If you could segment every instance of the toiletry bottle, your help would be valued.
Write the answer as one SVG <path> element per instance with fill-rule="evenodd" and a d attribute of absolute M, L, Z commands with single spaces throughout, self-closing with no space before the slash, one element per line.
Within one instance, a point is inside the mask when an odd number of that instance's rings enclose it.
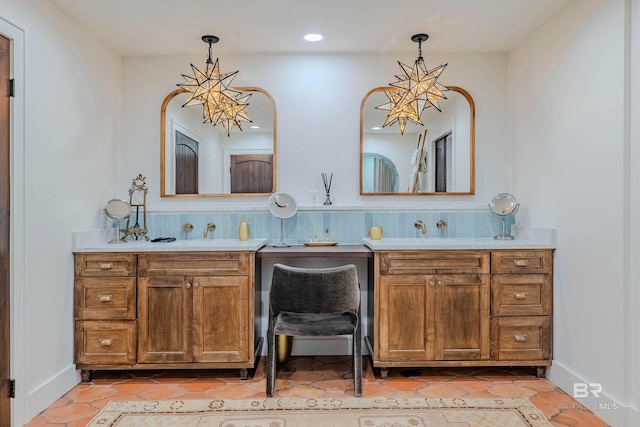
<path fill-rule="evenodd" d="M 247 222 L 246 221 L 246 215 L 242 215 L 242 219 L 239 225 L 238 232 L 238 236 L 239 240 L 244 241 L 248 240 L 249 234 L 249 226 Z"/>

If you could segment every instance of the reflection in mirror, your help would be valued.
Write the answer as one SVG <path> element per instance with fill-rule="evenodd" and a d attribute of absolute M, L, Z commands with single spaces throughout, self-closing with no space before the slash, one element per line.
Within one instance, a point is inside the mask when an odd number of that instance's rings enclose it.
<path fill-rule="evenodd" d="M 372 89 L 364 98 L 361 105 L 360 120 L 360 195 L 475 195 L 475 104 L 469 93 L 460 87 L 448 86 L 449 91 L 445 92 L 447 99 L 440 101 L 441 113 L 434 108 L 425 109 L 421 117 L 424 127 L 408 121 L 403 135 L 397 125 L 382 127 L 388 112 L 374 108 L 388 102 L 384 90 L 393 90 L 392 86 Z"/>
<path fill-rule="evenodd" d="M 275 104 L 270 94 L 261 88 L 249 87 L 235 87 L 234 90 L 252 93 L 247 111 L 253 122 L 242 124 L 242 131 L 235 130 L 228 136 L 222 126 L 214 126 L 210 123 L 203 123 L 202 108 L 195 106 L 182 108 L 189 94 L 183 89 L 178 89 L 172 92 L 164 99 L 161 109 L 161 136 L 160 140 L 161 152 L 161 197 L 250 196 L 270 194 L 276 190 L 276 113 Z"/>

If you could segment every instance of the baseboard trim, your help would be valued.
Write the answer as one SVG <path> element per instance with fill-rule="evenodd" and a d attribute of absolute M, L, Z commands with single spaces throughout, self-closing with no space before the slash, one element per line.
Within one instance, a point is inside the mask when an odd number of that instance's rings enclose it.
<path fill-rule="evenodd" d="M 599 397 L 595 397 L 590 392 L 589 397 L 576 397 L 575 399 L 586 408 L 600 417 L 611 426 L 638 426 L 637 422 L 640 418 L 640 414 L 637 408 L 625 404 L 614 398 L 606 392 L 606 389 L 599 393 Z M 581 383 L 588 384 L 590 381 L 580 376 L 568 368 L 560 362 L 554 360 L 552 365 L 548 370 L 547 377 L 556 385 L 572 397 L 574 394 L 574 384 Z"/>
<path fill-rule="evenodd" d="M 44 382 L 29 391 L 26 400 L 26 419 L 29 421 L 70 390 L 80 382 L 80 376 L 75 368 L 75 365 L 72 364 L 57 373 Z"/>

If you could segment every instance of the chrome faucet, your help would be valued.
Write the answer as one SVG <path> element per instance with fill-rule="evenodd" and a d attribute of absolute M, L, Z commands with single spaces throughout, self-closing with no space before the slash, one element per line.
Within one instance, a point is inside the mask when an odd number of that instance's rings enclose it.
<path fill-rule="evenodd" d="M 215 230 L 216 226 L 214 223 L 208 223 L 204 230 L 203 234 L 203 238 L 207 239 L 209 231 L 213 232 Z"/>
<path fill-rule="evenodd" d="M 427 231 L 426 226 L 423 221 L 419 220 L 417 220 L 416 222 L 415 220 L 414 226 L 416 229 L 420 229 L 422 234 L 426 234 Z"/>

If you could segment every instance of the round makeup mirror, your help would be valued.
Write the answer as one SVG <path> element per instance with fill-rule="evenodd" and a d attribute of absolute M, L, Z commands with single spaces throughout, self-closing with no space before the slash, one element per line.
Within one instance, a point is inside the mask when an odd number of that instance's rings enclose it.
<path fill-rule="evenodd" d="M 271 195 L 268 200 L 268 209 L 275 217 L 280 219 L 281 225 L 281 235 L 280 242 L 273 247 L 289 247 L 290 245 L 286 244 L 283 239 L 284 231 L 284 219 L 292 217 L 297 211 L 297 205 L 293 197 L 286 193 L 279 192 Z"/>
<path fill-rule="evenodd" d="M 512 240 L 515 238 L 506 232 L 506 219 L 510 216 L 514 216 L 517 212 L 519 208 L 519 204 L 514 196 L 508 193 L 500 193 L 491 200 L 489 207 L 491 214 L 502 219 L 502 233 L 494 236 L 494 239 L 499 240 Z"/>
<path fill-rule="evenodd" d="M 113 244 L 116 243 L 127 243 L 121 236 L 121 230 L 120 225 L 121 221 L 128 219 L 131 214 L 131 208 L 130 204 L 123 200 L 119 199 L 113 199 L 106 203 L 104 210 L 105 216 L 117 227 L 115 238 L 107 243 Z"/>

